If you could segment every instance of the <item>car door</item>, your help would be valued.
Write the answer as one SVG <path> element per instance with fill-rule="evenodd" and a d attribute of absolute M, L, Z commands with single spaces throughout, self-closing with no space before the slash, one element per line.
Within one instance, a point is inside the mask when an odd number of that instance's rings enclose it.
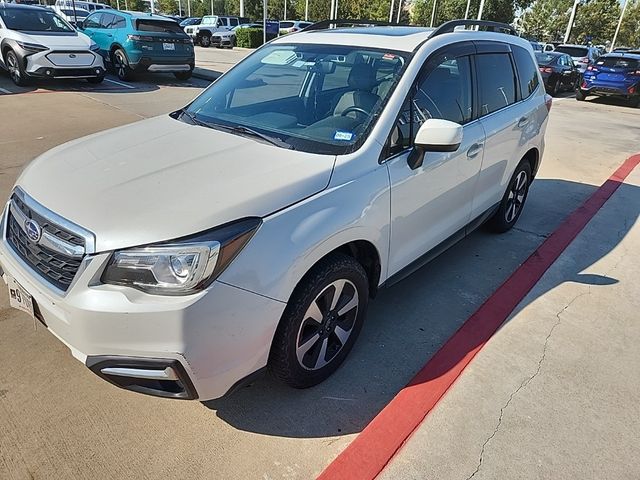
<path fill-rule="evenodd" d="M 98 43 L 95 37 L 96 33 L 100 30 L 101 26 L 100 25 L 101 18 L 103 14 L 100 12 L 91 14 L 87 17 L 83 23 L 82 30 L 85 34 L 91 38 L 94 42 Z M 101 49 L 103 48 L 99 43 Z"/>
<path fill-rule="evenodd" d="M 109 52 L 113 41 L 113 31 L 110 26 L 115 22 L 116 18 L 112 13 L 102 12 L 99 20 L 99 25 L 96 29 L 92 38 L 100 48 L 101 52 Z"/>
<path fill-rule="evenodd" d="M 473 120 L 472 54 L 475 50 L 473 44 L 468 42 L 449 47 L 431 56 L 407 98 L 389 139 L 385 162 L 389 172 L 391 191 L 391 242 L 389 264 L 389 275 L 393 275 L 462 229 L 469 222 L 475 182 L 482 163 L 483 153 L 484 132 L 480 123 Z M 445 119 L 462 124 L 464 130 L 462 143 L 455 152 L 427 152 L 421 166 L 415 169 L 409 168 L 408 157 L 412 149 L 413 140 L 420 126 L 429 118 Z"/>
<path fill-rule="evenodd" d="M 492 208 L 500 202 L 511 174 L 520 159 L 516 157 L 521 145 L 523 131 L 532 120 L 530 110 L 526 102 L 519 102 L 522 96 L 511 52 L 512 48 L 509 44 L 494 42 L 477 42 L 478 53 L 474 56 L 478 82 L 478 95 L 480 120 L 486 135 L 483 166 L 478 178 L 471 216 L 476 217 Z M 513 46 L 520 50 L 519 54 L 529 63 L 527 72 L 522 72 L 523 89 L 534 91 L 538 87 L 539 75 L 532 57 L 527 50 Z"/>

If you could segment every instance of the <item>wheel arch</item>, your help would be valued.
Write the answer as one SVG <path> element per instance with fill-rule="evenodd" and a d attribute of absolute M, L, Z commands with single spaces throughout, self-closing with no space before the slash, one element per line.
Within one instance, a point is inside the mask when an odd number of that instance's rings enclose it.
<path fill-rule="evenodd" d="M 532 172 L 532 179 L 535 178 L 537 172 L 540 164 L 540 153 L 537 147 L 533 147 L 528 150 L 523 156 L 522 160 L 526 160 L 530 164 Z"/>

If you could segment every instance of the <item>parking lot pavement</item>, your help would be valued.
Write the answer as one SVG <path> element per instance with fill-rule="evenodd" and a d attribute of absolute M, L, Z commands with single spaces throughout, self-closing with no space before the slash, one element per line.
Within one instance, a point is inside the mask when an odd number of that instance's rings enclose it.
<path fill-rule="evenodd" d="M 5 286 L 0 289 L 0 478 L 121 478 L 311 478 L 320 473 L 353 439 L 481 304 L 577 206 L 581 204 L 640 143 L 640 111 L 602 100 L 579 103 L 569 99 L 558 101 L 552 110 L 543 165 L 517 228 L 500 237 L 480 230 L 407 279 L 382 293 L 371 304 L 367 324 L 345 365 L 323 384 L 309 390 L 291 390 L 266 377 L 227 398 L 204 403 L 163 400 L 122 391 L 99 379 L 73 358 L 67 349 L 45 329 L 37 327 L 23 314 L 9 308 Z M 579 281 L 593 284 L 588 303 L 575 302 L 570 317 L 554 330 L 554 336 L 572 325 L 572 318 L 598 329 L 591 338 L 587 330 L 560 337 L 569 345 L 549 342 L 547 354 L 557 369 L 547 376 L 553 385 L 532 381 L 530 396 L 514 397 L 514 405 L 555 422 L 569 421 L 581 442 L 606 437 L 607 430 L 588 430 L 590 419 L 579 415 L 584 411 L 605 415 L 612 429 L 620 427 L 619 441 L 627 429 L 638 430 L 623 412 L 637 412 L 638 398 L 624 390 L 607 392 L 606 376 L 619 372 L 639 378 L 637 364 L 628 359 L 629 351 L 640 339 L 628 319 L 638 318 L 621 303 L 608 304 L 609 295 L 638 295 L 637 283 L 630 280 L 633 265 L 624 260 L 611 272 L 607 261 L 614 261 L 621 245 L 634 246 L 612 240 L 610 230 L 625 231 L 621 206 L 598 228 L 591 229 L 589 242 L 573 245 L 574 275 L 553 286 L 543 285 L 516 318 L 527 319 L 508 323 L 496 338 L 502 342 L 493 355 L 504 358 L 500 370 L 484 369 L 483 380 L 494 387 L 462 390 L 456 386 L 446 400 L 455 399 L 441 419 L 442 443 L 425 450 L 425 458 L 473 467 L 461 477 L 442 471 L 440 478 L 465 478 L 473 473 L 483 443 L 499 417 L 494 407 L 507 401 L 499 393 L 511 392 L 518 371 L 530 375 L 530 354 L 539 354 L 544 341 L 536 327 L 551 326 L 548 318 L 529 313 L 535 307 L 554 309 L 560 293 Z M 5 199 L 25 162 L 55 145 L 86 134 L 178 108 L 189 101 L 206 82 L 177 85 L 169 76 L 158 76 L 118 91 L 63 92 L 46 85 L 30 94 L 0 94 L 0 112 L 12 118 L 0 132 L 0 195 Z M 487 473 L 493 465 L 516 465 L 528 444 L 505 434 L 520 432 L 510 428 L 486 445 Z M 539 462 L 560 467 L 572 465 L 571 449 L 546 448 L 541 440 Z M 473 442 L 448 446 L 446 435 L 464 436 L 464 424 L 457 418 L 472 418 Z M 597 441 L 599 459 L 611 460 L 620 445 Z M 581 397 L 583 390 L 572 390 L 580 380 L 590 380 L 601 396 Z M 584 368 L 560 369 L 562 364 L 580 365 L 579 347 L 586 343 L 596 354 L 584 359 Z M 589 410 L 592 399 L 615 403 L 616 408 Z M 465 403 L 465 393 L 483 407 L 475 416 Z M 613 366 L 602 350 L 608 346 L 622 363 Z M 620 283 L 607 285 L 604 278 L 586 275 L 583 271 L 615 277 Z M 558 398 L 553 389 L 564 378 L 561 404 L 547 402 Z M 7 78 L 0 75 L 0 88 L 11 89 Z M 601 325 L 581 319 L 604 318 Z M 521 323 L 531 328 L 531 332 L 514 328 Z M 506 415 L 505 425 L 519 418 Z M 543 429 L 529 431 L 529 440 Z M 627 203 L 638 206 L 637 196 Z"/>
<path fill-rule="evenodd" d="M 249 54 L 254 51 L 253 49 L 237 48 L 230 49 L 216 48 L 204 48 L 197 46 L 195 47 L 196 61 L 196 70 L 193 74 L 212 80 L 229 69 Z"/>

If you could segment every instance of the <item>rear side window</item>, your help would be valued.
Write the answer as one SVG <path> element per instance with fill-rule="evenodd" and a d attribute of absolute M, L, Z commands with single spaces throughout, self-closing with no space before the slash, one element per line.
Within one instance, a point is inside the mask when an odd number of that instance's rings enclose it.
<path fill-rule="evenodd" d="M 481 54 L 476 56 L 477 75 L 479 84 L 480 98 L 480 114 L 485 115 L 489 114 L 514 103 L 516 98 L 515 89 L 514 73 L 512 63 L 509 54 L 505 53 L 493 53 L 489 54 Z"/>
<path fill-rule="evenodd" d="M 100 28 L 102 28 L 107 29 L 111 27 L 111 25 L 115 19 L 115 16 L 111 14 L 105 13 L 103 13 L 100 22 Z"/>
<path fill-rule="evenodd" d="M 515 46 L 512 47 L 518 75 L 519 85 L 521 96 L 524 99 L 530 96 L 536 89 L 539 83 L 538 68 L 528 51 L 522 48 Z"/>
<path fill-rule="evenodd" d="M 174 22 L 154 20 L 141 19 L 136 21 L 136 29 L 139 31 L 151 32 L 174 33 L 183 33 L 182 29 L 178 24 Z"/>
<path fill-rule="evenodd" d="M 121 28 L 125 28 L 125 19 L 122 17 L 116 16 L 114 15 L 115 18 L 112 24 L 111 23 L 111 28 L 117 29 Z"/>
<path fill-rule="evenodd" d="M 610 68 L 631 69 L 640 69 L 640 62 L 636 59 L 625 57 L 600 57 L 596 63 L 596 65 L 602 66 Z"/>
<path fill-rule="evenodd" d="M 585 57 L 589 54 L 588 48 L 563 46 L 558 46 L 555 51 L 568 54 L 573 57 Z"/>

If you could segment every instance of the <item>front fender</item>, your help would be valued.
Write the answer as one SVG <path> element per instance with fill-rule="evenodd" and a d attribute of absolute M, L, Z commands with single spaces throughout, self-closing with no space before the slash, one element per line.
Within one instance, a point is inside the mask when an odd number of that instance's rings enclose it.
<path fill-rule="evenodd" d="M 364 175 L 339 186 L 331 187 L 305 200 L 269 216 L 245 248 L 220 277 L 220 281 L 284 302 L 288 301 L 294 289 L 306 273 L 321 259 L 334 250 L 352 241 L 365 240 L 374 245 L 380 257 L 381 269 L 380 283 L 386 279 L 390 231 L 390 194 L 387 170 L 384 164 Z"/>

